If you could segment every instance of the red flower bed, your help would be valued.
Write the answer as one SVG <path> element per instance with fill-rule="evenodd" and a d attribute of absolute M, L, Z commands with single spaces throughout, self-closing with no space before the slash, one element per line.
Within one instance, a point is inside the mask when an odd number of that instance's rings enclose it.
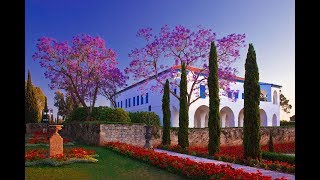
<path fill-rule="evenodd" d="M 68 159 L 69 158 L 83 158 L 88 155 L 94 155 L 96 154 L 94 150 L 87 150 L 83 148 L 65 148 L 63 154 L 59 154 L 54 156 L 50 156 L 49 158 L 49 151 L 48 149 L 38 148 L 37 149 L 29 150 L 25 152 L 25 161 L 34 161 L 42 159 L 50 158 L 55 159 L 59 161 L 64 161 Z"/>
<path fill-rule="evenodd" d="M 273 161 L 267 160 L 261 160 L 261 161 L 254 159 L 244 159 L 243 154 L 243 147 L 241 146 L 221 146 L 220 148 L 220 152 L 214 155 L 214 159 L 220 160 L 222 161 L 234 163 L 246 165 L 258 167 L 266 169 L 276 170 L 284 172 L 287 172 L 294 173 L 295 169 L 295 164 L 291 164 L 286 162 Z M 188 148 L 187 147 L 187 151 L 182 150 L 179 145 L 172 145 L 168 147 L 164 147 L 160 145 L 156 148 L 187 154 L 203 157 L 208 157 L 208 151 L 207 147 L 204 147 L 192 146 Z M 285 145 L 283 144 L 275 145 L 276 148 L 277 146 L 277 152 L 281 152 L 280 151 L 284 152 L 286 147 L 287 148 L 287 152 L 290 151 L 292 152 L 292 149 L 294 149 L 294 143 L 289 144 Z M 262 150 L 266 149 L 263 145 Z"/>
<path fill-rule="evenodd" d="M 39 143 L 45 144 L 49 144 L 49 143 L 48 134 L 41 131 L 37 132 L 32 133 L 32 135 L 29 139 L 28 143 L 31 144 L 41 144 Z M 63 143 L 73 142 L 72 141 L 72 140 L 68 138 L 63 138 Z M 49 137 L 51 137 L 53 135 L 54 131 L 50 130 L 49 132 L 50 136 Z"/>
<path fill-rule="evenodd" d="M 274 144 L 274 152 L 281 153 L 295 153 L 295 143 L 285 143 L 281 144 Z M 260 148 L 264 151 L 269 151 L 268 146 L 269 145 L 265 145 Z"/>
<path fill-rule="evenodd" d="M 250 173 L 246 172 L 241 169 L 235 169 L 228 165 L 217 165 L 213 163 L 204 163 L 196 162 L 191 160 L 169 155 L 165 153 L 161 153 L 135 146 L 129 145 L 124 143 L 116 142 L 107 142 L 107 147 L 122 154 L 126 155 L 151 164 L 160 168 L 165 169 L 171 172 L 184 175 L 191 178 L 212 179 L 242 179 L 269 180 L 272 178 L 269 176 L 263 176 L 261 172 L 254 173 Z"/>

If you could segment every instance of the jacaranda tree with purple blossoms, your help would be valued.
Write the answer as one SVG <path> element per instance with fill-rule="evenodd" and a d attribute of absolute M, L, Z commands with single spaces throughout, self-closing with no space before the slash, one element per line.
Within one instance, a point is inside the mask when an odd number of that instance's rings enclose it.
<path fill-rule="evenodd" d="M 53 38 L 45 37 L 40 38 L 36 46 L 37 50 L 33 56 L 33 60 L 39 60 L 40 65 L 45 69 L 45 77 L 50 79 L 50 89 L 62 89 L 66 91 L 86 109 L 87 115 L 87 119 L 89 120 L 90 116 L 98 95 L 103 88 L 109 88 L 105 82 L 107 80 L 117 81 L 115 84 L 120 85 L 124 84 L 125 79 L 120 71 L 115 70 L 117 65 L 116 59 L 117 55 L 113 50 L 105 46 L 105 41 L 100 37 L 95 37 L 85 34 L 74 36 L 70 46 L 67 41 L 59 42 Z M 114 70 L 118 73 L 113 74 Z"/>
<path fill-rule="evenodd" d="M 208 74 L 209 69 L 207 64 L 208 64 L 210 45 L 212 41 L 215 41 L 218 59 L 218 67 L 219 87 L 224 90 L 228 90 L 230 82 L 234 81 L 235 77 L 236 69 L 231 66 L 240 56 L 239 49 L 245 46 L 244 42 L 245 36 L 244 34 L 231 34 L 218 39 L 212 29 L 208 29 L 198 26 L 195 30 L 179 25 L 172 29 L 165 24 L 157 35 L 153 33 L 151 28 L 143 28 L 138 31 L 137 36 L 143 38 L 146 43 L 142 48 L 134 48 L 128 56 L 131 60 L 130 67 L 125 69 L 126 74 L 132 73 L 135 81 L 146 79 L 145 85 L 140 86 L 140 90 L 145 91 L 148 89 L 144 89 L 152 77 L 156 80 L 157 84 L 150 87 L 152 91 L 162 90 L 164 86 L 166 79 L 170 78 L 170 93 L 175 97 L 180 100 L 179 94 L 174 92 L 174 88 L 179 87 L 180 78 L 176 78 L 179 72 L 177 69 L 181 68 L 182 63 L 186 63 L 186 68 L 192 75 L 188 74 L 187 81 L 191 83 L 191 88 L 188 89 L 187 96 L 187 108 L 201 97 L 199 91 L 201 85 L 207 86 L 207 76 L 203 77 L 202 74 Z M 195 98 L 191 98 L 193 94 L 195 94 Z"/>
<path fill-rule="evenodd" d="M 117 68 L 113 68 L 115 69 L 110 69 L 107 78 L 102 79 L 101 84 L 102 84 L 102 88 L 100 88 L 100 94 L 105 97 L 109 100 L 113 107 L 117 107 L 116 102 L 115 96 L 119 88 L 126 86 L 126 81 L 128 78 L 128 77 L 123 75 L 121 71 Z"/>

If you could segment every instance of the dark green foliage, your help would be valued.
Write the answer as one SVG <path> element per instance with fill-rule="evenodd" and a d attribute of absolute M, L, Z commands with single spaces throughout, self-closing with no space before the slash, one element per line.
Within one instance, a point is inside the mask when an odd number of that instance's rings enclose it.
<path fill-rule="evenodd" d="M 123 122 L 130 123 L 131 121 L 129 115 L 130 114 L 123 109 L 121 108 L 113 108 L 115 109 L 111 109 L 111 113 L 107 113 L 106 120 L 107 118 L 107 122 Z"/>
<path fill-rule="evenodd" d="M 164 92 L 162 100 L 162 104 L 163 118 L 163 129 L 162 144 L 165 145 L 170 145 L 171 141 L 170 138 L 170 120 L 171 116 L 170 105 L 170 97 L 169 86 L 169 82 L 167 78 L 164 88 Z"/>
<path fill-rule="evenodd" d="M 54 106 L 57 107 L 58 111 L 58 113 L 56 113 L 64 118 L 62 119 L 65 119 L 67 112 L 67 108 L 65 100 L 64 95 L 62 92 L 58 91 L 55 92 L 54 101 Z"/>
<path fill-rule="evenodd" d="M 93 108 L 91 117 L 96 120 L 99 121 L 105 121 L 110 122 L 111 115 L 109 114 L 112 114 L 113 110 L 114 109 L 106 106 L 98 106 L 100 107 L 95 107 Z"/>
<path fill-rule="evenodd" d="M 274 152 L 274 146 L 273 142 L 272 131 L 270 130 L 269 136 L 269 140 L 268 144 L 269 152 Z"/>
<path fill-rule="evenodd" d="M 38 115 L 39 111 L 37 101 L 35 94 L 34 89 L 32 84 L 30 71 L 28 71 L 28 76 L 26 89 L 25 94 L 25 123 L 37 123 L 38 121 Z"/>
<path fill-rule="evenodd" d="M 280 126 L 295 126 L 295 121 L 289 121 L 281 120 L 280 122 Z"/>
<path fill-rule="evenodd" d="M 82 107 L 77 107 L 79 108 L 74 109 L 71 114 L 70 117 L 69 116 L 66 120 L 66 122 L 69 121 L 85 121 L 87 114 L 86 110 Z"/>
<path fill-rule="evenodd" d="M 214 154 L 219 152 L 220 144 L 220 138 L 221 132 L 220 121 L 219 102 L 220 104 L 219 93 L 218 72 L 218 64 L 216 48 L 214 42 L 212 42 L 211 45 L 210 53 L 209 58 L 209 74 L 208 78 L 209 100 L 209 118 L 208 122 L 209 132 L 209 145 L 208 143 L 209 156 L 213 156 Z"/>
<path fill-rule="evenodd" d="M 131 120 L 132 123 L 143 123 L 147 125 L 156 126 L 160 126 L 160 119 L 158 115 L 156 113 L 152 112 L 129 112 L 129 116 Z"/>
<path fill-rule="evenodd" d="M 291 108 L 292 110 L 292 106 L 293 105 L 289 104 L 289 100 L 281 93 L 280 94 L 280 106 L 284 112 L 288 113 L 289 115 Z"/>
<path fill-rule="evenodd" d="M 127 123 L 131 122 L 130 119 L 128 112 L 124 111 L 122 108 L 118 108 L 112 109 L 114 108 L 105 107 L 99 106 L 101 107 L 95 107 L 93 108 L 91 116 L 92 120 L 106 122 L 123 122 Z M 87 113 L 84 107 L 79 107 L 72 111 L 70 118 L 67 119 L 67 121 L 85 121 L 87 117 Z"/>
<path fill-rule="evenodd" d="M 180 97 L 179 106 L 180 104 L 179 113 L 179 121 L 178 140 L 178 145 L 179 145 L 184 149 L 185 149 L 189 146 L 188 135 L 188 127 L 189 121 L 188 112 L 187 95 L 187 83 L 186 70 L 186 66 L 184 62 L 182 65 L 181 79 L 180 82 Z"/>
<path fill-rule="evenodd" d="M 295 157 L 293 156 L 283 154 L 279 153 L 271 152 L 262 151 L 262 159 L 275 161 L 286 162 L 291 164 L 295 164 Z"/>
<path fill-rule="evenodd" d="M 245 65 L 244 95 L 244 126 L 243 124 L 244 132 L 243 144 L 244 148 L 244 157 L 246 158 L 250 157 L 254 159 L 257 158 L 261 159 L 261 148 L 260 141 L 261 137 L 260 126 L 260 113 L 259 109 L 260 97 L 259 74 L 256 59 L 256 54 L 253 46 L 250 42 Z"/>

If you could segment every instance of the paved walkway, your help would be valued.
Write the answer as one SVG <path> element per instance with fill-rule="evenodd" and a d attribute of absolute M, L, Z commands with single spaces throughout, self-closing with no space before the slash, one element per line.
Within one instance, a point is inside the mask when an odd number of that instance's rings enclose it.
<path fill-rule="evenodd" d="M 294 180 L 295 178 L 295 176 L 291 174 L 282 173 L 274 171 L 267 170 L 258 168 L 236 164 L 220 161 L 204 158 L 194 156 L 183 154 L 178 153 L 164 150 L 158 149 L 154 149 L 154 151 L 164 153 L 166 153 L 173 156 L 177 156 L 183 158 L 188 158 L 197 162 L 213 163 L 218 164 L 228 164 L 232 166 L 233 168 L 238 169 L 240 168 L 247 172 L 257 172 L 258 169 L 263 175 L 272 177 L 272 179 L 284 177 L 288 179 L 289 180 Z"/>

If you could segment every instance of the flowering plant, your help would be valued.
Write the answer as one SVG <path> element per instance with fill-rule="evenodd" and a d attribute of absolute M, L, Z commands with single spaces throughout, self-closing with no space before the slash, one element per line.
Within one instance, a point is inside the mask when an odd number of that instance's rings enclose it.
<path fill-rule="evenodd" d="M 228 165 L 220 165 L 212 163 L 205 163 L 193 161 L 188 158 L 185 159 L 180 157 L 174 156 L 169 155 L 165 153 L 161 153 L 139 147 L 118 142 L 109 142 L 105 145 L 110 149 L 119 153 L 139 160 L 145 162 L 149 163 L 162 169 L 166 169 L 170 172 L 179 174 L 189 178 L 206 179 L 252 179 L 271 180 L 271 176 L 263 176 L 261 172 L 252 173 L 246 172 L 241 169 L 235 169 Z M 278 177 L 277 180 L 280 180 Z M 281 178 L 282 179 L 286 178 Z"/>

